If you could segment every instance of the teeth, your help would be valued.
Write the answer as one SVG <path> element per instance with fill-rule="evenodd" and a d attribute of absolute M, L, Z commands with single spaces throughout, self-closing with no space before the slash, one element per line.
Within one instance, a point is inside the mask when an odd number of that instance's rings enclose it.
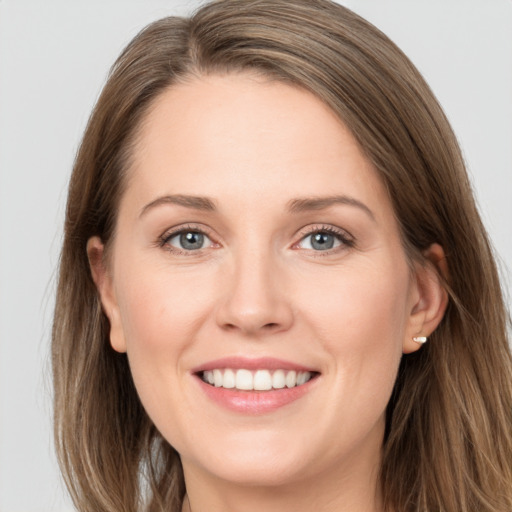
<path fill-rule="evenodd" d="M 251 371 L 241 369 L 236 372 L 236 378 L 235 385 L 236 389 L 243 390 L 253 390 L 253 377 Z"/>
<path fill-rule="evenodd" d="M 221 370 L 216 369 L 213 371 L 214 385 L 216 387 L 222 387 L 223 383 L 223 374 L 221 371 Z"/>
<path fill-rule="evenodd" d="M 297 375 L 295 371 L 290 371 L 286 374 L 285 381 L 287 387 L 290 388 L 295 386 L 297 382 Z"/>
<path fill-rule="evenodd" d="M 225 388 L 230 389 L 235 387 L 236 380 L 234 370 L 226 369 L 223 376 L 222 386 Z"/>
<path fill-rule="evenodd" d="M 276 389 L 281 389 L 285 387 L 286 383 L 285 372 L 282 370 L 276 370 L 272 376 L 272 387 Z"/>
<path fill-rule="evenodd" d="M 269 371 L 265 370 L 259 370 L 254 374 L 253 390 L 268 390 L 272 389 L 272 377 Z"/>
<path fill-rule="evenodd" d="M 215 370 L 204 371 L 202 377 L 204 381 L 216 387 L 222 387 L 228 389 L 234 389 L 248 391 L 254 390 L 259 391 L 265 391 L 275 389 L 291 388 L 302 385 L 309 381 L 313 376 L 312 372 L 304 371 L 288 371 L 279 369 L 272 372 L 268 370 L 261 369 L 254 372 L 246 369 L 213 369 Z"/>
<path fill-rule="evenodd" d="M 303 384 L 307 381 L 307 377 L 305 373 L 306 372 L 299 372 L 299 373 L 297 376 L 297 386 L 299 386 Z"/>

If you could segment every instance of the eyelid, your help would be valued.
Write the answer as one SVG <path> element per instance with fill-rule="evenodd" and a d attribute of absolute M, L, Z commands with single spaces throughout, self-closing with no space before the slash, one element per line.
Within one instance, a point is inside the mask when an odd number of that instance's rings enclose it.
<path fill-rule="evenodd" d="M 169 240 L 183 233 L 192 232 L 200 233 L 209 239 L 211 243 L 211 247 L 219 247 L 220 245 L 212 234 L 212 230 L 201 224 L 187 223 L 188 224 L 183 224 L 169 228 L 162 233 L 158 238 L 157 243 L 158 246 L 174 254 L 190 256 L 200 254 L 210 247 L 194 250 L 185 250 L 168 244 Z"/>
<path fill-rule="evenodd" d="M 333 235 L 341 242 L 340 246 L 325 250 L 319 251 L 308 249 L 302 249 L 309 252 L 314 252 L 316 256 L 326 256 L 355 246 L 356 238 L 346 230 L 333 225 L 325 224 L 318 224 L 316 225 L 310 225 L 303 228 L 298 232 L 299 240 L 293 244 L 292 248 L 296 249 L 300 249 L 299 244 L 307 237 L 317 233 L 327 233 Z"/>
<path fill-rule="evenodd" d="M 158 237 L 156 245 L 169 251 L 174 254 L 191 256 L 200 254 L 208 248 L 219 248 L 221 245 L 217 240 L 211 229 L 204 225 L 193 223 L 187 223 L 168 228 Z M 354 236 L 346 230 L 334 225 L 326 224 L 317 224 L 315 225 L 309 225 L 299 230 L 297 234 L 298 240 L 292 244 L 291 249 L 300 249 L 299 244 L 308 236 L 318 233 L 328 233 L 334 236 L 341 242 L 339 246 L 321 251 L 309 249 L 302 249 L 315 254 L 315 256 L 326 256 L 333 253 L 345 250 L 355 246 L 356 240 Z M 209 239 L 211 243 L 210 247 L 194 250 L 182 250 L 167 243 L 170 239 L 184 232 L 195 232 L 200 233 Z"/>

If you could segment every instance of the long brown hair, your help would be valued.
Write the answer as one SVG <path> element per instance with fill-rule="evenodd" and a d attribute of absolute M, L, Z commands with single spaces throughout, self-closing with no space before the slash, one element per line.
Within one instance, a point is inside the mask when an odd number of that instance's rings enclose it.
<path fill-rule="evenodd" d="M 86 251 L 87 240 L 97 234 L 107 246 L 115 234 L 116 214 L 139 125 L 150 104 L 167 88 L 189 76 L 250 70 L 309 90 L 329 106 L 351 131 L 388 188 L 401 230 L 405 249 L 411 258 L 421 261 L 421 251 L 438 242 L 445 250 L 449 276 L 445 283 L 450 298 L 445 317 L 424 348 L 403 358 L 388 410 L 380 480 L 386 511 L 503 512 L 512 510 L 512 365 L 507 339 L 507 317 L 492 251 L 476 208 L 456 138 L 429 87 L 407 57 L 379 30 L 349 10 L 327 0 L 219 0 L 203 7 L 190 18 L 169 17 L 149 25 L 128 45 L 114 65 L 85 132 L 70 182 L 53 331 L 52 355 L 55 396 L 55 440 L 62 470 L 77 508 L 84 512 L 180 511 L 185 489 L 179 455 L 158 433 L 142 407 L 132 381 L 126 355 L 116 353 L 109 345 L 109 326 L 91 276 Z"/>

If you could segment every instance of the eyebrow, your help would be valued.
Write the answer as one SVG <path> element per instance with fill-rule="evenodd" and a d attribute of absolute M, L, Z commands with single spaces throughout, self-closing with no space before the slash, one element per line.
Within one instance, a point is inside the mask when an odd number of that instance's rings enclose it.
<path fill-rule="evenodd" d="M 302 212 L 323 210 L 335 205 L 347 205 L 359 208 L 363 211 L 375 222 L 375 216 L 368 206 L 356 199 L 345 195 L 337 195 L 335 196 L 298 198 L 290 200 L 287 204 L 287 208 L 290 213 L 302 213 Z M 159 197 L 143 207 L 139 216 L 142 216 L 152 209 L 162 205 L 171 204 L 201 211 L 213 212 L 217 210 L 214 200 L 207 197 L 176 194 L 178 195 L 167 195 Z"/>
<path fill-rule="evenodd" d="M 375 215 L 369 207 L 362 202 L 352 197 L 344 195 L 334 195 L 336 196 L 318 197 L 310 197 L 293 199 L 288 202 L 288 210 L 292 213 L 298 213 L 308 211 L 324 210 L 334 205 L 346 205 L 356 207 L 363 211 L 374 221 L 376 221 Z"/>
<path fill-rule="evenodd" d="M 206 197 L 185 195 L 178 194 L 180 195 L 168 195 L 160 197 L 149 203 L 143 207 L 139 216 L 140 217 L 147 213 L 150 210 L 156 207 L 167 204 L 171 204 L 202 211 L 215 211 L 216 209 L 215 203 L 210 199 Z"/>

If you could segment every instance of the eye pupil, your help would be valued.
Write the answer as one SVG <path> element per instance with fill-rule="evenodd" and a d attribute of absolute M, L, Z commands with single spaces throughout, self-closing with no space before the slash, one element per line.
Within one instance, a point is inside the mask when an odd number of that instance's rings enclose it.
<path fill-rule="evenodd" d="M 334 236 L 330 234 L 326 233 L 319 232 L 312 235 L 311 244 L 314 249 L 321 250 L 327 250 L 333 248 L 334 244 Z"/>
<path fill-rule="evenodd" d="M 180 244 L 183 249 L 188 250 L 201 249 L 204 243 L 204 235 L 198 232 L 188 232 L 180 234 Z"/>

